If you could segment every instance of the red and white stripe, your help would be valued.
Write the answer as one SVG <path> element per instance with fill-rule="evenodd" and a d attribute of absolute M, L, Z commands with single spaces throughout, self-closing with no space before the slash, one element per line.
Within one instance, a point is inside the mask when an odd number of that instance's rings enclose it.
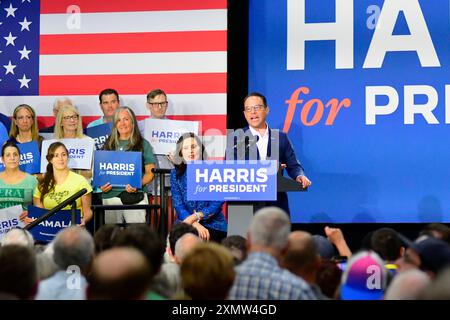
<path fill-rule="evenodd" d="M 11 113 L 17 104 L 24 102 L 34 106 L 41 117 L 40 123 L 51 122 L 52 106 L 55 97 L 69 97 L 76 103 L 86 123 L 102 115 L 98 102 L 98 94 L 102 89 L 110 87 L 120 92 L 121 104 L 133 108 L 140 119 L 150 114 L 145 106 L 147 92 L 158 87 L 167 92 L 170 105 L 167 116 L 173 119 L 202 121 L 202 134 L 208 135 L 214 156 L 220 156 L 217 152 L 220 148 L 223 155 L 226 125 L 227 35 L 227 0 L 95 0 L 76 0 L 76 7 L 71 0 L 41 0 L 39 97 L 0 97 L 0 102 Z"/>

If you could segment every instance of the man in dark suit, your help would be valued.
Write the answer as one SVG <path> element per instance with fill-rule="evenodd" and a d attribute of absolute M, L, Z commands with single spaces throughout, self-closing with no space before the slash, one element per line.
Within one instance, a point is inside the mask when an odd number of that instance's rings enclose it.
<path fill-rule="evenodd" d="M 248 94 L 244 99 L 244 115 L 249 126 L 243 129 L 243 134 L 235 134 L 231 137 L 232 141 L 232 148 L 227 148 L 226 158 L 230 160 L 248 160 L 252 159 L 263 160 L 278 160 L 282 169 L 285 169 L 290 177 L 300 183 L 303 188 L 307 188 L 311 185 L 311 181 L 305 176 L 303 168 L 297 159 L 294 150 L 290 141 L 286 134 L 277 130 L 270 129 L 267 124 L 266 120 L 269 110 L 266 99 L 262 94 L 255 92 Z M 262 205 L 268 206 L 271 205 L 279 207 L 289 213 L 289 208 L 287 196 L 286 192 L 277 192 L 277 201 L 273 202 L 266 202 Z"/>

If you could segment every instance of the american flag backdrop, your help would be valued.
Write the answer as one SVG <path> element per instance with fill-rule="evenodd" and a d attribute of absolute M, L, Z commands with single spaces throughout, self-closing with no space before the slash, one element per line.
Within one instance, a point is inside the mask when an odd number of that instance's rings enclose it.
<path fill-rule="evenodd" d="M 168 93 L 169 102 L 168 117 L 173 119 L 202 121 L 201 128 L 213 156 L 220 157 L 223 153 L 226 130 L 227 32 L 227 0 L 0 0 L 0 112 L 10 116 L 14 108 L 21 103 L 30 104 L 37 112 L 41 127 L 53 123 L 52 105 L 56 97 L 69 97 L 74 101 L 83 117 L 84 125 L 102 115 L 98 102 L 98 93 L 105 88 L 114 88 L 119 92 L 122 105 L 131 106 L 140 119 L 149 114 L 145 106 L 147 92 L 159 87 Z"/>

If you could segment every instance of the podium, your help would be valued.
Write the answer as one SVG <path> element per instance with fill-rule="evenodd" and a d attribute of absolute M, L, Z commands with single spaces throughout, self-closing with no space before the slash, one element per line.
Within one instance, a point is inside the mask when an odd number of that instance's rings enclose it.
<path fill-rule="evenodd" d="M 241 202 L 233 201 L 228 203 L 228 235 L 240 235 L 247 238 L 247 233 L 253 216 L 256 202 Z M 281 170 L 279 170 L 277 176 L 277 192 L 298 192 L 307 191 L 307 188 L 303 188 L 298 182 L 289 178 L 284 177 Z M 264 201 L 262 202 L 258 202 L 258 207 L 264 206 Z"/>

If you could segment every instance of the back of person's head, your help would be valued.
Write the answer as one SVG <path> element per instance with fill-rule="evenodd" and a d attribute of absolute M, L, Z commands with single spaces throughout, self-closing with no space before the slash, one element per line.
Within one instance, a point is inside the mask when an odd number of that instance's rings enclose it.
<path fill-rule="evenodd" d="M 308 276 L 317 272 L 320 264 L 320 258 L 314 241 L 310 233 L 302 231 L 294 231 L 289 236 L 288 246 L 283 258 L 282 263 L 284 267 L 293 273 L 307 280 Z"/>
<path fill-rule="evenodd" d="M 122 232 L 122 228 L 114 224 L 104 224 L 96 231 L 94 235 L 95 253 L 97 254 L 105 250 L 112 248 L 114 244 L 116 237 Z"/>
<path fill-rule="evenodd" d="M 8 245 L 0 248 L 0 292 L 15 296 L 19 299 L 31 299 L 36 295 L 38 279 L 35 254 L 30 248 L 18 245 Z"/>
<path fill-rule="evenodd" d="M 268 207 L 260 209 L 256 212 L 252 220 L 249 231 L 249 238 L 251 247 L 255 245 L 272 248 L 279 251 L 283 250 L 287 244 L 291 226 L 288 215 L 281 209 L 277 207 Z"/>
<path fill-rule="evenodd" d="M 33 248 L 34 244 L 34 239 L 32 235 L 28 230 L 15 228 L 9 231 L 5 234 L 1 240 L 1 246 L 12 245 L 19 245 L 31 248 Z"/>
<path fill-rule="evenodd" d="M 402 254 L 402 250 L 404 250 L 401 239 L 399 238 L 398 234 L 394 229 L 390 228 L 381 228 L 375 231 L 374 231 L 371 237 L 371 249 L 379 254 L 382 259 L 386 261 L 394 261 L 398 259 Z"/>
<path fill-rule="evenodd" d="M 430 300 L 450 300 L 450 266 L 441 271 L 429 286 L 425 289 L 423 293 L 420 297 L 421 299 Z"/>
<path fill-rule="evenodd" d="M 432 223 L 425 226 L 425 227 L 420 233 L 420 235 L 427 235 L 444 241 L 450 244 L 450 229 L 447 225 L 440 223 Z"/>
<path fill-rule="evenodd" d="M 228 250 L 220 245 L 213 243 L 202 243 L 195 246 L 185 257 L 181 265 L 180 271 L 185 292 L 193 299 L 212 299 L 223 300 L 226 298 L 235 278 L 234 263 L 233 258 Z"/>
<path fill-rule="evenodd" d="M 162 240 L 155 230 L 152 229 L 146 225 L 138 224 L 140 225 L 133 225 L 122 231 L 117 237 L 113 246 L 124 246 L 136 248 L 146 257 L 154 275 L 159 272 L 163 260 L 164 250 L 164 244 Z"/>
<path fill-rule="evenodd" d="M 56 265 L 62 270 L 66 270 L 69 266 L 73 266 L 75 265 L 82 269 L 85 269 L 89 267 L 94 255 L 94 242 L 92 236 L 85 229 L 75 226 L 61 230 L 56 236 L 54 240 L 53 255 Z"/>
<path fill-rule="evenodd" d="M 144 255 L 135 248 L 127 247 L 117 247 L 101 252 L 94 260 L 92 270 L 88 278 L 87 298 L 91 300 L 124 300 L 143 299 L 149 287 L 151 279 L 151 270 L 148 262 Z"/>
<path fill-rule="evenodd" d="M 247 256 L 247 239 L 239 235 L 232 235 L 225 238 L 221 241 L 221 244 L 229 250 L 233 257 L 236 264 L 238 264 L 245 260 Z"/>
<path fill-rule="evenodd" d="M 191 233 L 197 236 L 199 236 L 197 229 L 192 226 L 192 225 L 185 223 L 181 222 L 176 224 L 172 227 L 172 229 L 169 234 L 169 244 L 172 256 L 173 255 L 175 255 L 175 245 L 179 238 L 183 236 L 183 235 L 187 233 Z"/>
<path fill-rule="evenodd" d="M 430 279 L 428 275 L 424 272 L 417 269 L 411 269 L 403 272 L 398 273 L 391 282 L 388 287 L 385 294 L 384 299 L 387 300 L 417 300 L 422 295 L 424 290 L 430 283 Z"/>
<path fill-rule="evenodd" d="M 330 260 L 336 256 L 336 250 L 333 244 L 325 237 L 321 235 L 313 235 L 312 238 L 314 242 L 318 252 L 319 256 L 323 259 L 325 259 Z"/>
<path fill-rule="evenodd" d="M 342 270 L 337 266 L 335 262 L 326 259 L 322 259 L 318 271 L 316 279 L 316 283 L 320 288 L 322 293 L 333 300 L 336 296 L 337 290 L 339 286 L 341 280 L 342 274 Z"/>
<path fill-rule="evenodd" d="M 175 248 L 175 262 L 179 264 L 183 261 L 184 257 L 192 250 L 194 246 L 198 245 L 201 241 L 201 239 L 197 236 L 193 234 L 189 233 L 187 233 L 180 237 L 176 243 Z"/>

